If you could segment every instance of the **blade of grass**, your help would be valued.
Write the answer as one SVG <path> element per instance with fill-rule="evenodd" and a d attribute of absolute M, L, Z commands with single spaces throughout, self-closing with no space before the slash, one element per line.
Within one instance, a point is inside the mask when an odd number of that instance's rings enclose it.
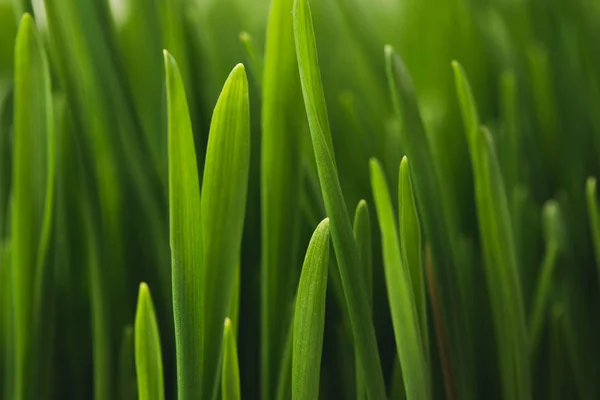
<path fill-rule="evenodd" d="M 414 198 L 413 190 L 409 166 L 407 158 L 403 157 L 400 166 L 398 191 L 400 243 L 402 254 L 402 258 L 407 265 L 410 272 L 412 287 L 424 349 L 424 356 L 426 361 L 429 362 L 429 340 L 427 318 L 427 307 L 426 302 L 422 263 L 421 230 Z"/>
<path fill-rule="evenodd" d="M 373 302 L 373 288 L 372 257 L 372 245 L 370 217 L 367 204 L 365 200 L 360 200 L 357 206 L 354 215 L 353 230 L 354 236 L 359 252 L 364 274 L 363 279 L 365 279 L 370 307 L 372 310 Z M 364 385 L 362 373 L 359 362 L 357 353 L 355 352 L 354 356 L 356 388 L 357 398 L 366 398 L 366 391 Z"/>
<path fill-rule="evenodd" d="M 504 397 L 519 400 L 531 398 L 531 381 L 529 365 L 529 357 L 526 328 L 520 281 L 517 268 L 516 253 L 508 204 L 491 136 L 485 128 L 481 128 L 471 89 L 462 67 L 457 62 L 453 62 L 456 88 L 463 115 L 466 134 L 472 162 L 476 193 L 477 212 L 485 261 L 486 273 L 495 329 L 500 366 L 499 367 Z"/>
<path fill-rule="evenodd" d="M 398 230 L 396 224 L 389 191 L 382 168 L 377 160 L 372 159 L 370 163 L 372 187 L 382 238 L 382 242 L 385 277 L 398 355 L 400 360 L 407 398 L 412 399 L 429 399 L 431 395 L 430 391 L 428 363 L 426 359 L 425 349 L 419 324 L 419 316 L 416 306 L 417 302 L 413 290 L 411 272 L 402 258 L 400 245 L 398 239 Z"/>
<path fill-rule="evenodd" d="M 438 338 L 447 344 L 448 354 L 443 354 L 446 365 L 455 372 L 448 371 L 444 378 L 454 378 L 456 382 L 446 382 L 446 388 L 455 388 L 460 399 L 470 399 L 475 397 L 474 368 L 472 349 L 471 330 L 467 311 L 469 307 L 466 297 L 468 290 L 468 272 L 459 267 L 463 264 L 454 250 L 453 240 L 458 236 L 456 219 L 449 205 L 448 190 L 443 185 L 440 172 L 436 167 L 432 153 L 432 146 L 428 142 L 411 77 L 401 58 L 390 45 L 385 47 L 386 67 L 392 100 L 401 124 L 400 134 L 407 156 L 414 167 L 412 176 L 416 201 L 418 205 L 425 236 L 431 248 L 432 262 L 435 272 L 437 292 L 439 299 L 441 323 L 445 328 L 448 338 Z"/>
<path fill-rule="evenodd" d="M 298 288 L 294 321 L 292 368 L 292 400 L 305 400 L 318 398 L 321 360 L 325 319 L 325 303 L 327 284 L 327 275 L 329 263 L 329 220 L 327 217 L 317 226 L 308 246 Z"/>
<path fill-rule="evenodd" d="M 385 390 L 374 328 L 370 312 L 366 286 L 362 278 L 359 252 L 353 236 L 352 228 L 337 173 L 326 107 L 319 69 L 312 19 L 307 0 L 295 0 L 293 12 L 294 30 L 300 78 L 311 135 L 323 200 L 331 223 L 331 234 L 339 267 L 341 279 L 359 361 L 362 368 L 368 397 L 376 399 L 385 398 Z"/>
<path fill-rule="evenodd" d="M 208 141 L 201 198 L 202 215 L 203 259 L 203 280 L 204 312 L 205 320 L 203 388 L 205 399 L 216 398 L 218 387 L 218 373 L 222 350 L 222 322 L 228 314 L 241 242 L 245 215 L 250 155 L 250 126 L 248 84 L 244 66 L 239 63 L 232 71 L 225 83 L 214 110 Z"/>
<path fill-rule="evenodd" d="M 535 290 L 529 323 L 529 338 L 530 354 L 534 355 L 537 349 L 542 331 L 546 318 L 549 299 L 551 294 L 554 272 L 559 257 L 561 252 L 564 240 L 562 238 L 563 232 L 561 211 L 558 202 L 551 200 L 545 204 L 542 212 L 544 223 L 546 248 L 539 276 Z"/>
<path fill-rule="evenodd" d="M 194 142 L 184 87 L 175 59 L 165 50 L 164 54 L 168 107 L 169 201 L 171 254 L 172 260 L 172 288 L 176 349 L 178 394 L 180 400 L 196 399 L 201 392 L 203 323 L 201 286 L 202 280 L 202 242 L 200 190 Z"/>
<path fill-rule="evenodd" d="M 2 394 L 3 398 L 14 398 L 14 383 L 15 339 L 14 308 L 13 304 L 12 283 L 11 271 L 12 267 L 10 260 L 10 246 L 6 243 L 0 243 L 0 315 L 2 327 L 1 336 L 0 335 L 2 349 L 0 361 L 0 365 L 2 365 L 1 377 L 2 387 Z"/>
<path fill-rule="evenodd" d="M 254 41 L 251 35 L 248 32 L 244 31 L 239 34 L 240 41 L 243 45 L 247 56 L 249 61 L 249 68 L 252 75 L 257 85 L 259 92 L 263 85 L 263 70 L 264 70 L 262 58 L 258 55 L 256 50 Z"/>
<path fill-rule="evenodd" d="M 226 317 L 224 325 L 224 338 L 222 374 L 221 381 L 221 392 L 223 400 L 238 400 L 241 398 L 240 389 L 240 384 L 238 360 L 237 347 L 233 325 L 230 319 Z"/>
<path fill-rule="evenodd" d="M 12 219 L 12 272 L 15 313 L 16 362 L 15 369 L 16 376 L 15 399 L 28 399 L 34 394 L 30 391 L 40 384 L 35 367 L 43 358 L 44 349 L 37 348 L 40 331 L 31 328 L 40 328 L 47 309 L 37 309 L 45 304 L 39 302 L 42 290 L 46 290 L 47 260 L 52 223 L 54 176 L 54 127 L 49 68 L 44 49 L 31 16 L 26 13 L 21 20 L 15 50 L 15 94 Z"/>
<path fill-rule="evenodd" d="M 302 101 L 293 34 L 292 8 L 293 0 L 272 0 L 268 22 L 262 86 L 263 102 L 262 106 L 261 171 L 261 213 L 262 217 L 261 242 L 261 399 L 266 400 L 272 399 L 276 390 L 277 374 L 284 351 L 287 334 L 291 321 L 288 308 L 297 284 L 298 273 L 300 261 L 298 255 L 298 233 L 300 225 L 301 171 L 301 147 L 300 134 L 304 125 L 302 113 L 297 111 L 302 105 Z"/>
<path fill-rule="evenodd" d="M 159 331 L 150 291 L 146 283 L 141 282 L 139 289 L 138 300 L 135 321 L 135 362 L 137 375 L 138 389 L 139 400 L 164 400 L 163 365 Z"/>
<path fill-rule="evenodd" d="M 597 189 L 597 182 L 595 177 L 589 177 L 586 184 L 586 192 L 589 224 L 591 233 L 597 270 L 600 284 L 600 214 L 598 210 Z"/>

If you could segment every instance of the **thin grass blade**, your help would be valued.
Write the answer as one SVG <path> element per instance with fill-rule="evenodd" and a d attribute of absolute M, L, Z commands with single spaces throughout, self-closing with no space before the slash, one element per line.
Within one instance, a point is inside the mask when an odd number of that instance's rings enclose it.
<path fill-rule="evenodd" d="M 234 328 L 232 322 L 229 318 L 226 318 L 224 325 L 224 339 L 223 337 L 224 347 L 221 383 L 221 392 L 223 400 L 238 400 L 241 398 L 240 389 L 240 382 L 238 360 L 237 347 Z"/>
<path fill-rule="evenodd" d="M 430 399 L 429 369 L 420 327 L 419 316 L 417 311 L 410 270 L 402 258 L 400 245 L 398 239 L 398 230 L 396 224 L 389 191 L 381 165 L 373 158 L 370 163 L 373 192 L 382 238 L 382 242 L 385 277 L 398 355 L 400 360 L 407 398 L 412 399 Z"/>
<path fill-rule="evenodd" d="M 298 63 L 302 88 L 321 189 L 326 211 L 330 219 L 332 237 L 353 334 L 360 365 L 363 370 L 368 397 L 376 399 L 385 398 L 385 387 L 378 353 L 374 327 L 370 313 L 366 285 L 362 278 L 362 271 L 359 252 L 353 236 L 352 227 L 339 181 L 335 160 L 324 95 L 321 80 L 311 15 L 308 0 L 295 0 L 293 12 L 294 30 Z"/>
<path fill-rule="evenodd" d="M 597 189 L 597 182 L 595 177 L 589 177 L 587 181 L 586 188 L 587 206 L 588 210 L 590 230 L 592 235 L 592 240 L 595 258 L 599 278 L 600 280 L 600 214 L 598 210 Z"/>
<path fill-rule="evenodd" d="M 138 388 L 139 400 L 164 400 L 164 394 L 163 369 L 162 355 L 158 325 L 150 292 L 146 283 L 141 283 L 139 288 L 138 301 L 135 322 L 135 353 Z"/>
<path fill-rule="evenodd" d="M 176 348 L 178 395 L 179 400 L 195 399 L 201 394 L 203 321 L 201 286 L 202 278 L 202 230 L 200 190 L 194 142 L 185 91 L 175 59 L 166 50 L 164 54 L 168 107 L 169 202 L 171 255 L 172 259 L 172 290 Z"/>
<path fill-rule="evenodd" d="M 299 283 L 294 320 L 292 371 L 292 400 L 306 400 L 318 398 L 321 360 L 325 320 L 325 303 L 327 284 L 327 275 L 329 263 L 329 219 L 325 218 L 317 227 L 308 246 Z"/>
<path fill-rule="evenodd" d="M 221 359 L 223 334 L 221 326 L 229 311 L 238 259 L 240 252 L 246 206 L 250 152 L 250 123 L 248 89 L 248 84 L 244 66 L 239 63 L 232 71 L 225 83 L 214 110 L 208 141 L 201 197 L 203 250 L 203 291 L 205 320 L 203 389 L 205 399 L 215 398 L 218 389 L 219 365 Z"/>
<path fill-rule="evenodd" d="M 504 397 L 519 400 L 532 398 L 527 334 L 521 288 L 508 203 L 499 167 L 490 133 L 485 128 L 481 128 L 471 89 L 461 65 L 453 61 L 453 66 L 458 97 L 461 107 L 473 167 L 476 195 L 477 212 L 486 267 L 486 274 L 495 329 L 500 366 L 499 366 Z"/>

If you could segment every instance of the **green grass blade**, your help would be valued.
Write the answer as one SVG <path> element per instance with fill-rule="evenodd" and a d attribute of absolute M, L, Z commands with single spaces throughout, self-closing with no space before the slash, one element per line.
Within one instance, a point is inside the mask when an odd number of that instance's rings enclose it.
<path fill-rule="evenodd" d="M 446 328 L 447 338 L 442 338 L 449 346 L 448 363 L 454 372 L 451 375 L 455 383 L 446 382 L 448 387 L 456 387 L 459 398 L 468 399 L 475 397 L 474 372 L 471 333 L 468 323 L 468 317 L 463 310 L 468 309 L 466 294 L 469 289 L 465 286 L 468 279 L 464 274 L 469 273 L 459 267 L 463 264 L 454 250 L 453 241 L 458 236 L 456 218 L 449 207 L 448 188 L 443 188 L 440 172 L 436 168 L 432 152 L 432 147 L 428 141 L 411 76 L 400 57 L 391 46 L 385 46 L 386 66 L 392 100 L 401 123 L 400 138 L 413 167 L 412 177 L 416 201 L 418 205 L 425 238 L 430 246 L 441 308 L 441 320 Z"/>
<path fill-rule="evenodd" d="M 380 399 L 386 396 L 373 323 L 370 312 L 366 286 L 362 278 L 362 271 L 359 252 L 354 239 L 350 220 L 341 188 L 334 158 L 331 136 L 319 69 L 311 14 L 307 0 L 295 0 L 293 13 L 296 48 L 301 82 L 322 194 L 327 214 L 330 218 L 332 239 L 340 271 L 340 274 L 359 361 L 364 373 L 365 384 L 369 398 Z"/>
<path fill-rule="evenodd" d="M 598 210 L 597 189 L 597 182 L 595 177 L 589 177 L 587 181 L 586 188 L 587 206 L 588 210 L 590 230 L 592 234 L 592 240 L 595 258 L 599 278 L 600 280 L 600 214 Z"/>
<path fill-rule="evenodd" d="M 529 343 L 531 355 L 534 355 L 537 349 L 542 331 L 546 318 L 551 290 L 553 286 L 553 278 L 556 265 L 562 249 L 563 237 L 562 239 L 563 232 L 561 212 L 558 202 L 551 200 L 545 204 L 542 212 L 544 221 L 546 249 L 534 294 L 533 301 L 529 323 Z"/>
<path fill-rule="evenodd" d="M 272 0 L 268 22 L 262 84 L 261 191 L 261 355 L 261 399 L 266 400 L 272 399 L 276 388 L 278 372 L 285 346 L 287 334 L 291 325 L 290 304 L 296 288 L 300 263 L 298 252 L 298 232 L 300 228 L 301 166 L 301 137 L 305 124 L 303 120 L 301 91 L 293 36 L 292 5 L 294 0 Z"/>
<path fill-rule="evenodd" d="M 241 243 L 246 206 L 250 152 L 250 126 L 248 84 L 244 66 L 239 63 L 232 71 L 225 83 L 214 110 L 208 141 L 201 198 L 202 220 L 204 287 L 203 287 L 205 324 L 204 351 L 204 373 L 203 382 L 204 398 L 215 398 L 218 387 L 218 374 L 222 342 L 222 324 L 228 313 Z"/>
<path fill-rule="evenodd" d="M 477 212 L 486 267 L 486 274 L 496 336 L 503 393 L 505 397 L 518 400 L 531 398 L 531 383 L 525 314 L 522 298 L 520 279 L 518 274 L 515 248 L 508 204 L 491 136 L 487 130 L 481 128 L 471 89 L 461 65 L 453 61 L 453 66 L 458 97 L 461 106 L 472 163 L 475 183 Z"/>
<path fill-rule="evenodd" d="M 385 277 L 397 349 L 402 369 L 407 399 L 430 399 L 429 372 L 416 304 L 415 296 L 413 292 L 411 273 L 402 258 L 397 229 L 389 191 L 381 166 L 374 158 L 370 163 L 373 192 L 382 238 Z"/>
<path fill-rule="evenodd" d="M 201 392 L 203 321 L 201 288 L 202 276 L 202 240 L 200 191 L 194 141 L 185 92 L 177 64 L 173 57 L 164 51 L 168 108 L 169 198 L 170 234 L 172 265 L 172 289 L 176 347 L 178 394 L 180 400 L 196 399 Z"/>
<path fill-rule="evenodd" d="M 360 200 L 354 213 L 353 232 L 359 252 L 364 273 L 363 277 L 366 283 L 369 303 L 372 309 L 373 299 L 372 244 L 371 231 L 371 225 L 367 202 L 364 200 Z M 356 391 L 358 398 L 365 398 L 366 394 L 362 373 L 358 359 L 357 353 L 355 351 L 355 369 Z"/>
<path fill-rule="evenodd" d="M 159 331 L 150 291 L 146 283 L 141 283 L 139 289 L 137 308 L 135 320 L 135 359 L 138 387 L 139 400 L 164 400 L 163 365 Z"/>
<path fill-rule="evenodd" d="M 407 158 L 403 157 L 400 166 L 398 191 L 400 242 L 402 253 L 402 258 L 407 265 L 410 273 L 416 309 L 418 314 L 420 328 L 422 336 L 422 341 L 424 348 L 425 358 L 429 363 L 429 340 L 427 318 L 427 308 L 423 272 L 421 238 L 421 230 L 416 208 L 409 166 Z"/>
<path fill-rule="evenodd" d="M 325 317 L 325 303 L 327 284 L 327 275 L 329 263 L 329 220 L 327 217 L 317 226 L 308 246 L 298 288 L 294 321 L 292 369 L 292 399 L 299 400 L 317 399 L 319 392 L 319 384 Z"/>
<path fill-rule="evenodd" d="M 234 328 L 230 319 L 226 317 L 224 325 L 224 334 L 223 340 L 224 344 L 223 351 L 223 359 L 221 383 L 221 392 L 223 400 L 238 400 L 241 398 L 240 389 L 240 382 L 238 360 L 237 347 Z"/>
<path fill-rule="evenodd" d="M 280 366 L 275 394 L 275 400 L 286 400 L 291 398 L 292 394 L 292 367 L 293 345 L 293 337 L 294 323 L 293 312 L 295 308 L 295 301 L 292 305 L 292 317 L 290 320 L 286 334 L 286 338 L 284 347 L 280 362 Z"/>
<path fill-rule="evenodd" d="M 14 377 L 15 345 L 15 337 L 14 310 L 13 301 L 11 272 L 12 266 L 10 262 L 10 246 L 5 243 L 0 243 L 0 316 L 1 320 L 0 343 L 0 368 L 2 388 L 0 392 L 4 398 L 14 398 L 13 390 L 15 381 Z"/>
<path fill-rule="evenodd" d="M 41 279 L 46 278 L 47 258 L 52 223 L 54 175 L 54 127 L 49 69 L 42 43 L 30 14 L 25 14 L 21 20 L 15 48 L 15 95 L 12 218 L 12 270 L 15 312 L 16 362 L 15 368 L 16 376 L 15 399 L 29 399 L 32 395 L 32 391 L 39 383 L 35 370 L 44 350 L 36 348 L 39 331 L 34 328 L 45 314 L 37 308 L 45 304 L 37 302 L 40 296 L 39 290 L 46 290 Z"/>

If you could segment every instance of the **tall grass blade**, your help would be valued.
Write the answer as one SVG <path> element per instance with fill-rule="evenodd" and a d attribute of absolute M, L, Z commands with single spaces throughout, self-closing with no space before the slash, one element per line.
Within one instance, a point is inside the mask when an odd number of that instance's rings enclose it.
<path fill-rule="evenodd" d="M 295 42 L 301 83 L 322 194 L 327 214 L 330 219 L 331 233 L 339 269 L 359 362 L 363 371 L 368 397 L 377 399 L 386 397 L 374 328 L 370 312 L 366 286 L 362 278 L 362 271 L 359 252 L 353 236 L 350 220 L 341 188 L 337 172 L 319 67 L 312 20 L 308 0 L 295 0 L 293 12 Z"/>
<path fill-rule="evenodd" d="M 249 67 L 251 74 L 255 80 L 257 84 L 259 91 L 262 89 L 263 83 L 263 78 L 264 62 L 260 55 L 256 51 L 254 39 L 248 32 L 244 31 L 239 34 L 240 41 L 243 45 L 247 56 L 249 61 Z"/>
<path fill-rule="evenodd" d="M 453 61 L 453 66 L 458 97 L 461 107 L 472 162 L 476 193 L 477 212 L 485 261 L 486 274 L 496 336 L 502 386 L 504 397 L 519 400 L 531 398 L 531 389 L 527 335 L 521 289 L 520 279 L 518 274 L 516 254 L 507 199 L 490 133 L 485 129 L 480 127 L 478 116 L 470 86 L 461 65 Z"/>
<path fill-rule="evenodd" d="M 172 290 L 176 348 L 178 399 L 183 400 L 196 399 L 201 392 L 203 327 L 202 296 L 201 290 L 202 276 L 202 229 L 200 191 L 194 141 L 185 92 L 177 64 L 173 57 L 165 51 L 164 55 L 168 106 L 169 201 L 171 255 L 172 259 Z"/>
<path fill-rule="evenodd" d="M 162 355 L 158 325 L 150 292 L 146 283 L 140 283 L 137 307 L 135 322 L 135 359 L 138 387 L 138 395 L 140 400 L 164 400 L 164 394 L 163 370 Z"/>
<path fill-rule="evenodd" d="M 225 83 L 214 110 L 208 141 L 201 197 L 203 250 L 203 298 L 205 322 L 203 382 L 204 398 L 215 398 L 218 387 L 218 372 L 222 349 L 222 324 L 229 311 L 238 259 L 241 249 L 241 243 L 246 207 L 250 153 L 250 123 L 248 89 L 248 84 L 244 66 L 239 63 L 232 71 Z"/>
<path fill-rule="evenodd" d="M 41 291 L 48 290 L 48 255 L 51 237 L 54 194 L 54 126 L 49 68 L 42 42 L 37 32 L 31 15 L 25 14 L 21 20 L 15 48 L 15 85 L 13 175 L 11 251 L 15 328 L 15 363 L 16 383 L 14 399 L 32 399 L 36 385 L 41 385 L 35 366 L 43 360 L 43 355 L 48 349 L 37 348 L 41 333 L 39 328 L 47 328 L 41 319 L 47 317 L 49 303 L 41 302 Z"/>
<path fill-rule="evenodd" d="M 126 325 L 123 331 L 119 352 L 119 365 L 118 369 L 119 391 L 119 398 L 123 400 L 135 398 L 138 398 L 138 394 L 135 361 L 135 350 L 134 327 L 133 325 Z"/>
<path fill-rule="evenodd" d="M 297 283 L 300 261 L 298 257 L 298 234 L 300 223 L 301 173 L 301 146 L 300 135 L 304 127 L 303 116 L 301 112 L 302 100 L 293 34 L 292 8 L 293 0 L 272 0 L 268 21 L 262 85 L 263 100 L 261 114 L 262 134 L 261 145 L 261 297 L 261 399 L 266 400 L 273 398 L 277 377 L 284 350 L 287 332 L 291 323 L 289 308 Z"/>
<path fill-rule="evenodd" d="M 372 310 L 373 300 L 373 287 L 372 254 L 372 248 L 371 225 L 367 202 L 364 200 L 360 200 L 354 213 L 353 232 L 359 252 L 362 266 L 364 274 L 363 279 L 365 280 L 368 294 L 368 299 Z M 356 350 L 354 356 L 356 388 L 357 398 L 365 398 L 366 394 L 363 379 L 363 374 L 359 362 Z"/>
<path fill-rule="evenodd" d="M 420 326 L 419 315 L 416 307 L 417 303 L 413 291 L 411 273 L 407 265 L 402 259 L 401 249 L 398 239 L 398 230 L 396 224 L 389 191 L 382 167 L 374 158 L 370 163 L 373 192 L 382 238 L 383 255 L 387 289 L 398 354 L 400 361 L 407 398 L 412 399 L 430 399 L 429 369 Z"/>
<path fill-rule="evenodd" d="M 317 226 L 308 246 L 299 284 L 294 319 L 292 370 L 292 400 L 305 400 L 318 398 L 321 360 L 325 319 L 325 303 L 327 284 L 327 275 L 329 263 L 329 219 L 327 218 Z"/>
<path fill-rule="evenodd" d="M 560 207 L 558 202 L 551 200 L 544 205 L 543 212 L 544 232 L 546 248 L 533 298 L 533 303 L 529 320 L 529 343 L 531 355 L 534 355 L 538 347 L 544 324 L 547 318 L 548 308 L 553 287 L 554 273 L 555 269 L 564 246 L 564 229 L 562 225 L 562 217 Z"/>
<path fill-rule="evenodd" d="M 421 230 L 412 187 L 411 175 L 407 158 L 403 157 L 400 166 L 398 191 L 399 213 L 399 224 L 400 244 L 402 252 L 402 258 L 407 265 L 410 273 L 416 309 L 418 314 L 420 330 L 422 335 L 422 341 L 424 348 L 424 354 L 425 358 L 429 363 L 429 341 L 427 317 L 427 306 L 426 301 L 422 259 Z"/>
<path fill-rule="evenodd" d="M 425 237 L 431 248 L 432 259 L 440 303 L 441 319 L 448 337 L 441 340 L 448 343 L 448 364 L 455 372 L 450 375 L 457 381 L 446 385 L 455 386 L 460 399 L 473 399 L 475 392 L 471 331 L 469 327 L 468 316 L 464 311 L 469 307 L 466 298 L 468 279 L 460 267 L 463 263 L 459 259 L 453 242 L 458 236 L 456 218 L 449 206 L 448 189 L 443 188 L 440 172 L 437 168 L 432 152 L 432 147 L 428 141 L 411 76 L 400 57 L 391 46 L 385 46 L 386 66 L 392 100 L 401 124 L 400 135 L 407 157 L 411 160 L 415 199 L 418 206 Z"/>
<path fill-rule="evenodd" d="M 223 340 L 224 344 L 223 351 L 223 360 L 221 382 L 221 394 L 223 400 L 241 400 L 240 383 L 237 348 L 235 333 L 232 322 L 229 318 L 226 318 L 224 325 L 224 336 Z"/>

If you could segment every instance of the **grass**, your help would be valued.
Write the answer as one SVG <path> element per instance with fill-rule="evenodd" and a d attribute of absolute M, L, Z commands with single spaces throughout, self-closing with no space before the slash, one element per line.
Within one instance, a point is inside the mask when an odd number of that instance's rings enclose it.
<path fill-rule="evenodd" d="M 478 1 L 237 0 L 0 0 L 0 400 L 107 399 L 404 399 L 595 399 L 600 397 L 599 367 L 600 253 L 600 215 L 596 178 L 600 173 L 600 66 L 600 2 L 578 0 Z"/>

